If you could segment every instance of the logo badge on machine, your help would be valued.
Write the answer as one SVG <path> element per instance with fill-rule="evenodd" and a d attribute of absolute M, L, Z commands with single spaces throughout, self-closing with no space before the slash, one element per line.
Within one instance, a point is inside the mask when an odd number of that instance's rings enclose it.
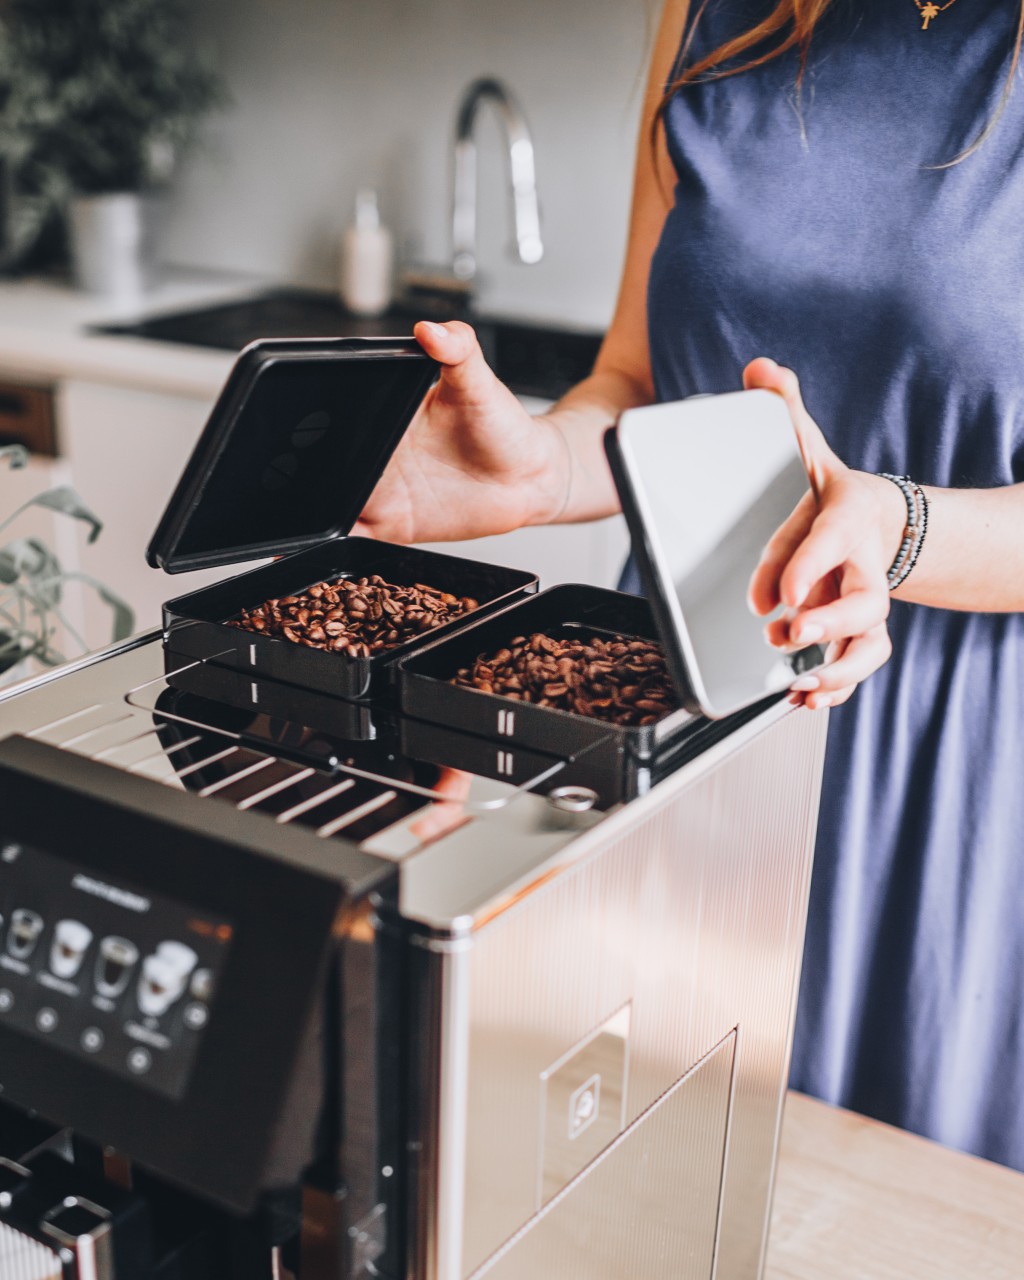
<path fill-rule="evenodd" d="M 570 1096 L 568 1134 L 569 1140 L 575 1140 L 593 1124 L 599 1115 L 600 1103 L 601 1078 L 599 1074 L 595 1074 L 586 1081 Z"/>
<path fill-rule="evenodd" d="M 540 1073 L 543 1141 L 537 1187 L 537 1208 L 543 1207 L 577 1174 L 618 1137 L 625 1127 L 631 1005 L 625 1004 Z"/>

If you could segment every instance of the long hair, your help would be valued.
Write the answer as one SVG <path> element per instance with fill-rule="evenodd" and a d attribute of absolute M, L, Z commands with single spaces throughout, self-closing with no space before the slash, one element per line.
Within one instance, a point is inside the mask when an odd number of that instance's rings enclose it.
<path fill-rule="evenodd" d="M 696 61 L 689 62 L 689 53 L 696 26 L 711 0 L 701 0 L 687 31 L 669 83 L 658 106 L 652 126 L 652 140 L 676 91 L 695 82 L 724 78 L 757 68 L 796 47 L 799 54 L 798 87 L 803 76 L 814 30 L 834 0 L 780 0 L 772 11 L 756 25 L 740 33 Z M 958 163 L 978 149 L 991 134 L 1007 105 L 1020 60 L 1024 35 L 1024 0 L 1022 0 L 1010 65 L 996 109 L 973 140 L 954 158 L 934 167 L 945 168 Z"/>

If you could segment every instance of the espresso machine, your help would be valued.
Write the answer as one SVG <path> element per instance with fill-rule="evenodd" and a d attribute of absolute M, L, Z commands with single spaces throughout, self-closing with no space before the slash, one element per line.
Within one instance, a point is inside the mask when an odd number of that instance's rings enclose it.
<path fill-rule="evenodd" d="M 762 1268 L 796 997 L 826 723 L 774 694 L 716 720 L 681 707 L 656 724 L 624 728 L 450 684 L 458 666 L 516 634 L 577 632 L 665 639 L 646 601 L 585 586 L 538 591 L 534 576 L 353 538 L 320 522 L 316 539 L 293 532 L 324 471 L 350 476 L 349 524 L 409 419 L 432 371 L 412 344 L 274 346 L 229 386 L 150 550 L 165 569 L 286 553 L 252 571 L 166 604 L 161 628 L 0 693 L 0 1280 L 624 1280 L 756 1280 Z M 353 661 L 225 626 L 239 609 L 318 580 L 370 571 L 396 582 L 429 582 L 476 603 L 476 610 L 393 652 Z M 345 456 L 315 456 L 311 413 L 328 449 L 336 416 Z"/>

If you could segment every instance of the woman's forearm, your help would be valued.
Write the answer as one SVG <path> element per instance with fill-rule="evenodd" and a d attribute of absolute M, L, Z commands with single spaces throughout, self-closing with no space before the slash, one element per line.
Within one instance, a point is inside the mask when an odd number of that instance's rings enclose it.
<path fill-rule="evenodd" d="M 946 489 L 924 486 L 929 506 L 928 529 L 917 564 L 903 585 L 893 594 L 893 598 L 939 608 L 985 612 L 1024 612 L 1024 484 L 988 489 Z M 904 501 L 890 481 L 874 477 L 876 485 L 889 487 L 884 499 L 891 507 L 894 494 L 900 504 Z"/>
<path fill-rule="evenodd" d="M 569 523 L 600 519 L 620 511 L 620 504 L 606 458 L 603 443 L 604 433 L 626 409 L 650 403 L 650 392 L 634 379 L 618 370 L 600 369 L 570 391 L 542 417 L 559 437 L 558 447 L 552 451 L 555 466 L 560 469 L 562 481 L 556 506 L 538 511 L 535 523 Z"/>
<path fill-rule="evenodd" d="M 903 586 L 893 593 L 892 598 L 933 607 L 978 612 L 1024 612 L 1024 484 L 988 489 L 947 489 L 925 486 L 929 507 L 928 531 L 918 562 Z M 616 369 L 600 367 L 542 416 L 562 438 L 552 455 L 561 473 L 556 508 L 539 512 L 535 523 L 569 523 L 604 518 L 621 510 L 603 447 L 603 435 L 624 410 L 651 402 L 651 392 L 642 382 Z M 884 506 L 893 516 L 887 538 L 898 546 L 905 510 L 900 492 L 889 480 L 871 476 Z"/>

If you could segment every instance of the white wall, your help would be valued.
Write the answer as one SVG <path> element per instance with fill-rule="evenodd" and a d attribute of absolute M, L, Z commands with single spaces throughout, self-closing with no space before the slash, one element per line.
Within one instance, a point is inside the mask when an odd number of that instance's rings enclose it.
<path fill-rule="evenodd" d="M 264 274 L 314 285 L 334 285 L 339 231 L 348 219 L 357 185 L 378 186 L 385 215 L 405 256 L 437 262 L 449 259 L 450 139 L 456 102 L 466 82 L 483 73 L 505 78 L 522 101 L 534 135 L 547 257 L 535 268 L 510 264 L 506 252 L 510 229 L 498 128 L 490 118 L 481 121 L 481 303 L 500 312 L 605 325 L 612 309 L 622 256 L 644 64 L 656 11 L 656 0 L 286 0 L 206 0 L 195 7 L 197 32 L 216 50 L 235 104 L 206 127 L 202 150 L 191 156 L 172 197 L 165 257 L 171 262 Z"/>

